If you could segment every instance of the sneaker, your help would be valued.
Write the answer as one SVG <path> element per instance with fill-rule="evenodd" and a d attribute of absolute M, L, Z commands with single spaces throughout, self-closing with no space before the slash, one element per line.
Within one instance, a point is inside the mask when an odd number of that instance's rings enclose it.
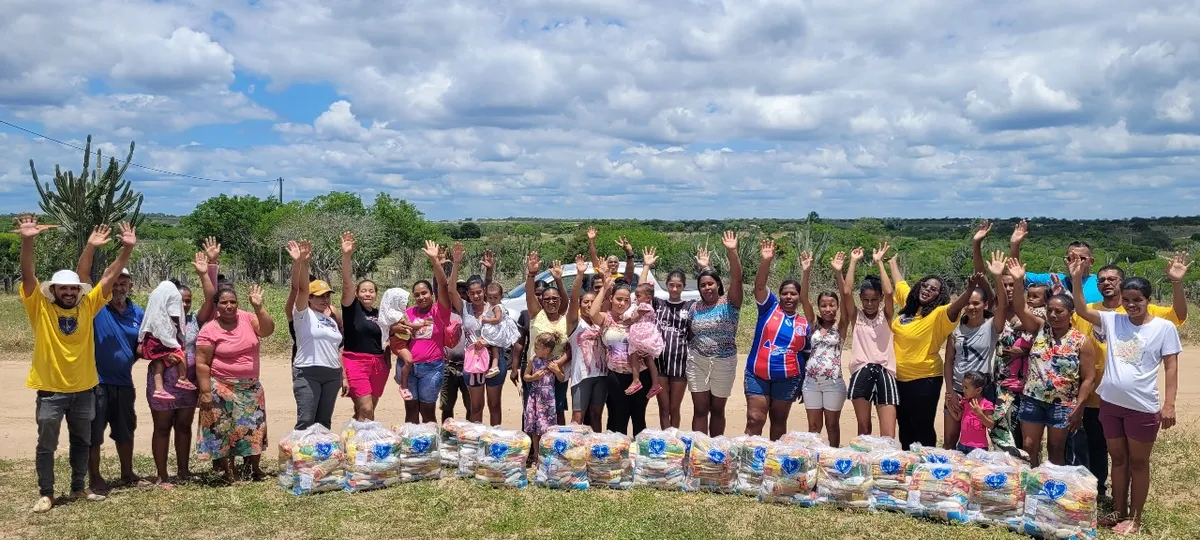
<path fill-rule="evenodd" d="M 32 508 L 32 512 L 37 513 L 43 513 L 47 512 L 52 509 L 54 505 L 52 497 L 43 496 L 39 498 L 39 499 Z"/>
<path fill-rule="evenodd" d="M 95 493 L 90 490 L 86 489 L 80 491 L 74 492 L 69 496 L 69 500 L 73 501 L 84 500 L 92 502 L 100 502 L 106 500 L 106 496 Z"/>

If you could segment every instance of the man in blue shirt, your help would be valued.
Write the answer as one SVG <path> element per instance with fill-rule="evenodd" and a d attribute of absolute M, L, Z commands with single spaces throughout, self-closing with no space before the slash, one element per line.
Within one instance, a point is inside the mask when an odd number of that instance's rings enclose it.
<path fill-rule="evenodd" d="M 1091 266 L 1095 263 L 1090 246 L 1084 241 L 1075 241 L 1068 246 L 1065 258 L 1067 266 L 1077 260 L 1084 260 L 1089 270 L 1083 281 L 1083 293 L 1088 304 L 1103 301 L 1103 297 L 1098 288 L 1096 275 L 1090 273 Z M 1033 285 L 1043 285 L 1049 287 L 1053 290 L 1056 286 L 1062 286 L 1065 290 L 1070 291 L 1071 281 L 1064 273 L 1040 273 L 1026 272 L 1026 287 Z M 1023 219 L 1015 229 L 1010 240 L 1010 257 L 1019 259 L 1021 245 L 1027 235 L 1027 224 Z"/>

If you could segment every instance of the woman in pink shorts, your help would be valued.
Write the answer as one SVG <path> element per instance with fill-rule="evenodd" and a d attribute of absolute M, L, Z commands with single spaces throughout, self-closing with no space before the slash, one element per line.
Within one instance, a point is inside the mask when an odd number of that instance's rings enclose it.
<path fill-rule="evenodd" d="M 1178 379 L 1178 355 L 1182 349 L 1177 329 L 1170 321 L 1152 316 L 1147 309 L 1152 292 L 1150 282 L 1134 276 L 1124 279 L 1121 285 L 1121 298 L 1125 313 L 1094 310 L 1082 302 L 1082 276 L 1085 270 L 1082 264 L 1071 264 L 1074 294 L 1081 307 L 1077 313 L 1099 330 L 1107 344 L 1105 373 L 1097 391 L 1101 398 L 1100 417 L 1112 465 L 1112 492 L 1114 512 L 1099 519 L 1100 526 L 1113 527 L 1114 534 L 1133 535 L 1139 531 L 1150 482 L 1150 456 L 1159 428 L 1168 429 L 1176 423 L 1175 403 Z M 1160 401 L 1158 382 L 1160 365 L 1164 367 L 1166 378 L 1166 397 Z"/>
<path fill-rule="evenodd" d="M 355 285 L 352 260 L 355 243 L 353 235 L 347 232 L 343 234 L 341 243 L 342 257 L 341 261 L 343 322 L 344 328 L 343 356 L 344 382 L 342 386 L 344 395 L 348 395 L 354 403 L 354 418 L 361 421 L 374 420 L 375 407 L 383 394 L 391 368 L 389 359 L 383 348 L 382 331 L 378 323 L 378 309 L 375 305 L 377 293 L 376 284 L 369 280 L 364 280 Z"/>

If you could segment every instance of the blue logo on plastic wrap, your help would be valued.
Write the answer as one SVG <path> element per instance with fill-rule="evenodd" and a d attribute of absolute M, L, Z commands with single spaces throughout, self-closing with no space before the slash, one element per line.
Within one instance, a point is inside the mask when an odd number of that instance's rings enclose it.
<path fill-rule="evenodd" d="M 661 456 L 664 452 L 666 448 L 666 444 L 664 440 L 660 439 L 651 439 L 648 444 L 649 453 L 653 456 Z"/>
<path fill-rule="evenodd" d="M 431 446 L 431 442 L 429 438 L 423 438 L 414 439 L 412 442 L 412 447 L 413 453 L 420 454 L 425 453 L 429 450 Z"/>
<path fill-rule="evenodd" d="M 726 461 L 726 453 L 718 449 L 713 449 L 708 452 L 708 456 L 709 460 L 716 464 L 720 464 Z"/>
<path fill-rule="evenodd" d="M 765 447 L 756 447 L 753 452 L 753 457 L 754 461 L 758 462 L 765 461 L 767 452 Z"/>
<path fill-rule="evenodd" d="M 781 468 L 784 473 L 789 476 L 796 474 L 800 467 L 800 460 L 792 457 L 784 457 L 781 462 Z"/>
<path fill-rule="evenodd" d="M 561 439 L 553 441 L 553 448 L 555 452 L 561 455 L 565 453 L 568 449 L 568 445 L 566 441 Z"/>
<path fill-rule="evenodd" d="M 882 472 L 888 475 L 895 475 L 899 473 L 901 469 L 901 464 L 899 460 L 895 459 L 885 459 L 880 462 L 880 468 Z"/>
<path fill-rule="evenodd" d="M 609 447 L 606 445 L 593 445 L 591 452 L 594 457 L 598 459 L 604 459 L 608 457 L 610 453 Z"/>
<path fill-rule="evenodd" d="M 392 445 L 387 443 L 373 445 L 372 453 L 375 460 L 385 460 L 392 454 Z"/>
<path fill-rule="evenodd" d="M 325 442 L 315 444 L 315 450 L 314 457 L 318 460 L 323 461 L 329 459 L 333 451 L 334 443 L 326 442 Z"/>
<path fill-rule="evenodd" d="M 948 477 L 951 473 L 951 469 L 948 467 L 937 467 L 931 470 L 933 478 L 939 480 L 943 480 Z"/>
<path fill-rule="evenodd" d="M 935 455 L 937 454 L 928 456 L 927 461 L 934 464 L 945 464 L 949 462 L 948 457 L 941 455 Z"/>
<path fill-rule="evenodd" d="M 503 458 L 509 449 L 508 445 L 501 443 L 492 443 L 489 448 L 489 453 L 490 457 L 498 460 Z"/>
<path fill-rule="evenodd" d="M 850 471 L 853 466 L 853 461 L 850 459 L 844 458 L 840 458 L 834 461 L 834 466 L 835 470 L 841 474 L 846 474 Z"/>
<path fill-rule="evenodd" d="M 1042 490 L 1043 494 L 1053 500 L 1057 500 L 1065 495 L 1067 491 L 1067 485 L 1061 481 L 1051 480 L 1045 483 Z"/>
<path fill-rule="evenodd" d="M 995 473 L 986 475 L 984 481 L 986 485 L 994 489 L 1002 488 L 1007 482 L 1007 475 L 1003 473 Z"/>

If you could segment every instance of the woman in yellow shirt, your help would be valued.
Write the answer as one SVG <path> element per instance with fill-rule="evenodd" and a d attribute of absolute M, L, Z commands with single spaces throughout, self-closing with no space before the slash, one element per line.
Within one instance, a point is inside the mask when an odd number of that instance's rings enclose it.
<path fill-rule="evenodd" d="M 930 275 L 923 277 L 913 288 L 906 281 L 894 256 L 889 262 L 893 279 L 896 284 L 895 302 L 903 306 L 891 324 L 896 362 L 896 374 L 899 403 L 897 407 L 898 438 L 906 450 L 916 441 L 926 446 L 936 446 L 937 436 L 935 425 L 937 406 L 942 394 L 943 372 L 943 360 L 940 355 L 946 340 L 953 331 L 974 287 L 969 284 L 978 277 L 973 276 L 961 294 L 951 304 L 948 288 L 942 278 Z"/>

